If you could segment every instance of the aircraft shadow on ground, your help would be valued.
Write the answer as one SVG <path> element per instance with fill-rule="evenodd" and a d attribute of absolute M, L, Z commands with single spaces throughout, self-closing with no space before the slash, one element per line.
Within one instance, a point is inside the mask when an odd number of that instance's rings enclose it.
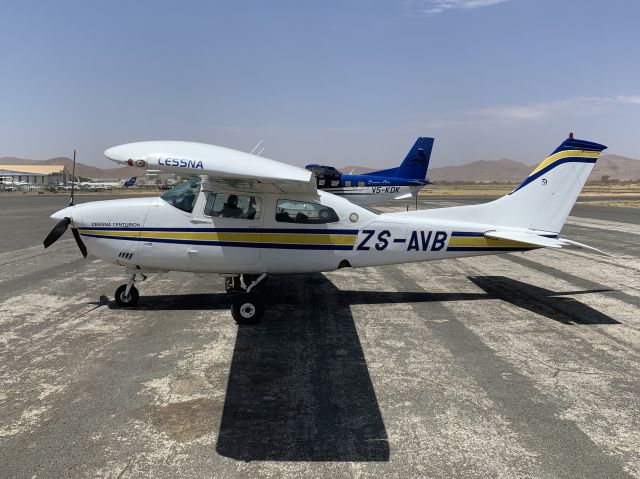
<path fill-rule="evenodd" d="M 287 461 L 389 461 L 389 448 L 387 435 L 353 318 L 346 298 L 323 274 L 277 278 L 266 287 L 265 294 L 270 304 L 267 321 L 257 326 L 239 327 L 228 380 L 227 390 L 216 449 L 220 455 L 246 461 L 258 460 Z"/>
<path fill-rule="evenodd" d="M 607 292 L 612 290 L 606 289 L 597 289 L 574 291 L 558 292 L 538 287 L 503 276 L 476 276 L 467 278 L 486 292 L 491 298 L 499 299 L 519 307 L 564 324 L 592 325 L 597 324 L 620 324 L 620 322 L 594 309 L 587 305 L 567 296 L 572 295 Z"/>

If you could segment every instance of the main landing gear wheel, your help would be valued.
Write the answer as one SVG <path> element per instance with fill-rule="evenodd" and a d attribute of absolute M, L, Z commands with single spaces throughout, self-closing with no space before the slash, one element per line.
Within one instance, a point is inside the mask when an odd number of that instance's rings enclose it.
<path fill-rule="evenodd" d="M 134 306 L 137 304 L 139 297 L 139 293 L 136 287 L 134 286 L 131 287 L 128 296 L 126 293 L 127 285 L 125 284 L 117 288 L 115 294 L 115 300 L 119 307 L 129 307 Z"/>
<path fill-rule="evenodd" d="M 265 309 L 265 304 L 261 297 L 254 293 L 242 293 L 233 297 L 231 309 L 232 316 L 238 325 L 250 325 L 258 323 L 263 317 Z"/>

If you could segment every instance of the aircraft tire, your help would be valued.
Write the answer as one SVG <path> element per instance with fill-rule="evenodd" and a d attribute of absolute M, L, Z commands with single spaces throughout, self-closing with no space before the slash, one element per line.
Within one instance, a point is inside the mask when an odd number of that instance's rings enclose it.
<path fill-rule="evenodd" d="M 250 325 L 258 323 L 263 317 L 265 309 L 265 305 L 263 300 L 259 295 L 252 293 L 243 293 L 233 297 L 231 309 L 232 316 L 238 325 Z"/>
<path fill-rule="evenodd" d="M 136 305 L 138 301 L 139 297 L 139 293 L 137 289 L 134 285 L 130 290 L 128 297 L 124 295 L 126 290 L 127 285 L 125 284 L 117 288 L 115 294 L 115 300 L 118 306 L 123 307 L 131 307 Z"/>

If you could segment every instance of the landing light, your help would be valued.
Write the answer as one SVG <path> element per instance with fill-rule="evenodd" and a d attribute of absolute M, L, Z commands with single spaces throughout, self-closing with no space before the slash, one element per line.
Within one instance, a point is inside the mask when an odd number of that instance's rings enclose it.
<path fill-rule="evenodd" d="M 146 166 L 146 161 L 141 159 L 136 160 L 130 159 L 128 159 L 127 162 L 128 165 L 131 166 L 143 167 Z"/>

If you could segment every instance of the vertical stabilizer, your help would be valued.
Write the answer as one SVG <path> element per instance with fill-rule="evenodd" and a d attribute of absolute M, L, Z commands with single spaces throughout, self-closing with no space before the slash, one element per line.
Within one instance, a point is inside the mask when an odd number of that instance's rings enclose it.
<path fill-rule="evenodd" d="M 434 138 L 426 137 L 419 137 L 403 161 L 400 166 L 394 168 L 366 173 L 365 175 L 374 176 L 386 176 L 407 179 L 417 179 L 422 180 L 426 178 L 432 150 L 434 142 Z"/>

